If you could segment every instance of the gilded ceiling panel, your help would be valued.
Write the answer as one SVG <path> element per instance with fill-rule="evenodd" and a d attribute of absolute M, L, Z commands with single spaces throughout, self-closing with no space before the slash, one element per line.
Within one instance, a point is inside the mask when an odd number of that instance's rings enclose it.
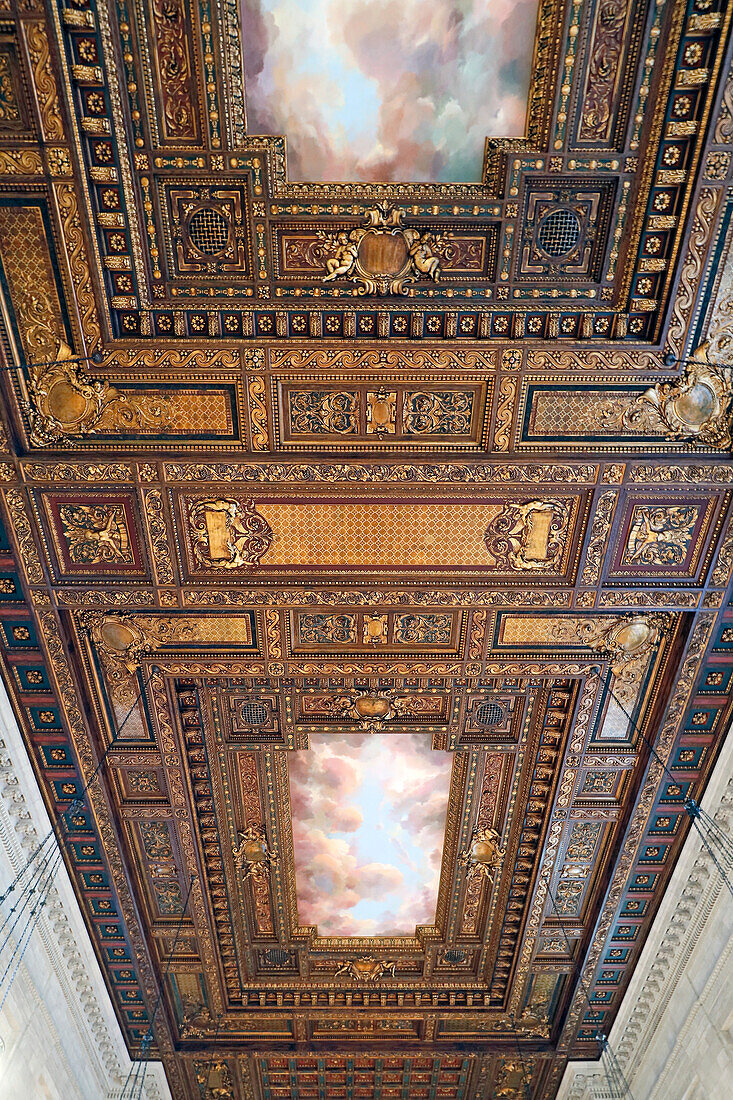
<path fill-rule="evenodd" d="M 553 1100 L 568 1057 L 598 1058 L 689 827 L 685 799 L 700 797 L 729 723 L 733 682 L 731 463 L 731 7 L 720 0 L 504 4 L 488 25 L 480 2 L 451 23 L 441 3 L 376 7 L 235 3 L 79 0 L 10 2 L 0 20 L 0 330 L 4 425 L 0 440 L 0 645 L 2 669 L 51 816 L 68 812 L 64 853 L 130 1051 L 162 1058 L 175 1100 L 393 1096 Z"/>

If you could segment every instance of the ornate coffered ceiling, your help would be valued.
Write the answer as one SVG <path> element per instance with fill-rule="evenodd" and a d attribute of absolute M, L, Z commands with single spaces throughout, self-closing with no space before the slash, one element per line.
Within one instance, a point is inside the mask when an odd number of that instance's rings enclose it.
<path fill-rule="evenodd" d="M 728 724 L 733 658 L 730 401 L 733 92 L 728 51 L 732 7 L 721 0 L 539 4 L 525 138 L 489 139 L 480 181 L 454 183 L 306 183 L 289 178 L 284 138 L 247 132 L 242 28 L 253 24 L 234 0 L 126 3 L 2 1 L 0 13 L 0 244 L 4 412 L 0 613 L 3 672 L 50 812 L 64 811 L 110 750 L 70 828 L 65 854 L 130 1052 L 139 1051 L 163 983 L 152 1054 L 163 1060 L 175 1098 L 553 1098 L 568 1059 L 597 1056 L 596 1033 L 610 1029 L 688 828 L 684 799 L 701 793 Z M 381 778 L 380 818 L 364 816 Z M 675 783 L 649 754 L 652 738 Z"/>

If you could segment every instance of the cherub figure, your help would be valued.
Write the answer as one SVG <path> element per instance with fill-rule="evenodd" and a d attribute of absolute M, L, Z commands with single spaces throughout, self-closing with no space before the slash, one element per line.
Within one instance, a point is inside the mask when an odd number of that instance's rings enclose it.
<path fill-rule="evenodd" d="M 349 234 L 343 231 L 336 235 L 334 243 L 336 247 L 334 255 L 327 259 L 326 266 L 328 274 L 324 277 L 323 282 L 333 281 L 337 278 L 350 275 L 356 263 L 358 250 L 358 243 L 353 232 Z"/>

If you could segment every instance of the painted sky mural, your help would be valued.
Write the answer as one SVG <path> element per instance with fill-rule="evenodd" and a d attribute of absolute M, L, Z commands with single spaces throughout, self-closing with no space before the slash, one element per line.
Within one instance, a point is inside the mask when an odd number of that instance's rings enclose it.
<path fill-rule="evenodd" d="M 320 935 L 337 936 L 414 935 L 416 925 L 434 923 L 453 754 L 431 750 L 430 734 L 376 734 L 310 735 L 308 750 L 288 753 L 299 922 L 318 925 Z"/>
<path fill-rule="evenodd" d="M 289 178 L 296 180 L 391 181 L 480 181 L 485 137 L 522 136 L 524 129 L 538 0 L 242 0 L 248 131 L 255 134 L 283 134 L 287 137 Z"/>

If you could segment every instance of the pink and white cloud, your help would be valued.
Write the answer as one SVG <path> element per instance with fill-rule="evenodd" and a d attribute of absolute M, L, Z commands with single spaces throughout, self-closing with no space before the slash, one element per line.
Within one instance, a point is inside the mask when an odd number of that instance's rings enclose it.
<path fill-rule="evenodd" d="M 429 735 L 352 735 L 311 735 L 309 750 L 288 754 L 299 921 L 303 924 L 316 924 L 322 936 L 413 935 L 416 925 L 434 921 L 452 762 L 451 754 L 431 751 Z"/>
<path fill-rule="evenodd" d="M 248 132 L 286 135 L 290 178 L 300 180 L 420 181 L 479 181 L 486 136 L 521 136 L 524 130 L 538 0 L 243 0 L 243 31 Z"/>

